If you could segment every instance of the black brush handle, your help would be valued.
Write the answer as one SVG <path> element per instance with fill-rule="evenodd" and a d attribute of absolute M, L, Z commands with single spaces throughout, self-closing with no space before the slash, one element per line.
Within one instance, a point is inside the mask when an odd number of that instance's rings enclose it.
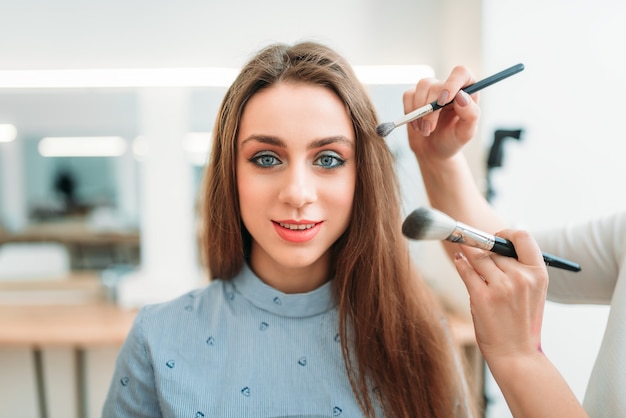
<path fill-rule="evenodd" d="M 518 258 L 516 251 L 512 242 L 503 238 L 494 235 L 494 243 L 493 247 L 491 251 L 500 255 L 506 256 L 514 258 Z"/>
<path fill-rule="evenodd" d="M 462 90 L 471 95 L 477 92 L 482 89 L 522 71 L 526 67 L 521 63 L 519 63 L 479 81 L 464 88 Z M 437 104 L 437 100 L 429 104 L 433 107 L 433 111 L 437 110 L 453 102 L 453 100 L 449 102 L 442 105 Z"/>
<path fill-rule="evenodd" d="M 581 271 L 580 265 L 569 260 L 543 252 L 542 251 L 543 258 L 546 265 L 549 266 L 575 272 Z M 501 237 L 495 236 L 494 239 L 494 244 L 491 251 L 500 255 L 516 258 L 517 259 L 518 257 L 512 242 Z"/>

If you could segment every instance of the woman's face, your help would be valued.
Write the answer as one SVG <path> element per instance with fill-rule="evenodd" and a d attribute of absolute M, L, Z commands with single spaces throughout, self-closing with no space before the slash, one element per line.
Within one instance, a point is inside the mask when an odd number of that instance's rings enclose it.
<path fill-rule="evenodd" d="M 248 102 L 242 115 L 238 137 L 237 180 L 242 220 L 252 237 L 251 267 L 260 278 L 270 285 L 284 292 L 295 293 L 313 290 L 329 279 L 330 248 L 346 229 L 349 223 L 353 204 L 356 177 L 355 154 L 355 138 L 351 119 L 342 101 L 329 89 L 309 84 L 282 82 L 256 93 Z"/>

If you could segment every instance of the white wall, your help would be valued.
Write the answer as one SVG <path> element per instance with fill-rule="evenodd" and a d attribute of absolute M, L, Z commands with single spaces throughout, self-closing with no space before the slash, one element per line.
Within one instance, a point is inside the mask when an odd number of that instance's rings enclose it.
<path fill-rule="evenodd" d="M 504 168 L 494 170 L 493 179 L 497 194 L 494 202 L 498 209 L 512 224 L 532 228 L 574 221 L 626 208 L 626 199 L 621 186 L 626 177 L 624 119 L 626 80 L 623 70 L 626 59 L 623 52 L 623 41 L 626 37 L 626 3 L 607 0 L 590 1 L 544 0 L 484 0 L 484 34 L 485 68 L 498 68 L 517 62 L 524 62 L 526 70 L 502 87 L 484 92 L 483 96 L 488 99 L 483 109 L 485 131 L 489 132 L 500 127 L 510 128 L 522 127 L 525 131 L 522 142 L 511 141 L 505 145 Z M 605 326 L 608 308 L 600 306 L 561 305 L 548 302 L 543 329 L 543 347 L 581 400 Z M 500 403 L 493 413 L 494 418 L 508 416 Z"/>

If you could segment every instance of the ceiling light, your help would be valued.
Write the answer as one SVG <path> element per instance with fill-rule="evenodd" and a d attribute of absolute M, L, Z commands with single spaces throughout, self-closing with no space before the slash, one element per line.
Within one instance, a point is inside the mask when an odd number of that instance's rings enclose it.
<path fill-rule="evenodd" d="M 178 87 L 205 86 L 214 87 L 229 86 L 234 80 L 238 72 L 236 68 L 226 68 L 213 67 L 209 68 L 178 68 L 112 69 L 75 69 L 53 70 L 12 70 L 0 71 L 0 88 L 82 88 L 105 87 Z"/>
<path fill-rule="evenodd" d="M 123 155 L 127 147 L 126 141 L 121 137 L 113 136 L 111 137 L 46 137 L 40 140 L 38 147 L 39 153 L 45 157 L 111 157 Z"/>
<path fill-rule="evenodd" d="M 367 85 L 378 85 L 382 84 L 389 85 L 415 85 L 419 79 L 434 77 L 434 71 L 432 67 L 425 65 L 376 65 L 362 66 L 356 65 L 354 68 L 355 73 L 361 82 Z"/>
<path fill-rule="evenodd" d="M 185 135 L 183 140 L 184 144 L 184 148 L 187 152 L 192 153 L 208 153 L 211 142 L 211 132 L 190 132 Z"/>
<path fill-rule="evenodd" d="M 149 147 L 146 138 L 141 135 L 135 138 L 132 142 L 131 149 L 135 159 L 139 161 L 143 161 L 148 152 Z"/>
<path fill-rule="evenodd" d="M 212 139 L 211 137 L 212 133 L 210 132 L 188 132 L 183 139 L 183 146 L 191 163 L 197 166 L 202 166 L 206 164 Z"/>
<path fill-rule="evenodd" d="M 141 68 L 119 69 L 72 69 L 50 70 L 8 70 L 0 71 L 0 88 L 91 88 L 114 87 L 227 87 L 232 84 L 240 70 L 236 68 L 220 67 L 205 67 L 203 68 Z M 354 69 L 357 76 L 364 84 L 414 84 L 421 78 L 434 76 L 434 72 L 431 67 L 424 65 L 355 65 Z"/>
<path fill-rule="evenodd" d="M 0 124 L 0 143 L 14 141 L 17 136 L 17 130 L 15 126 L 11 124 Z"/>

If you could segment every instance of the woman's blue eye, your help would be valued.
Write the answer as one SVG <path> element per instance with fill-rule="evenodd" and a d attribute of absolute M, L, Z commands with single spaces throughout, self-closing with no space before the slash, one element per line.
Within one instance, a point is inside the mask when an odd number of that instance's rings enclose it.
<path fill-rule="evenodd" d="M 275 156 L 271 154 L 259 154 L 261 155 L 256 155 L 251 158 L 250 161 L 255 164 L 262 167 L 272 167 L 281 163 L 281 161 Z"/>
<path fill-rule="evenodd" d="M 345 161 L 333 153 L 334 154 L 324 154 L 317 158 L 314 163 L 324 168 L 333 168 L 341 166 L 345 163 Z"/>

